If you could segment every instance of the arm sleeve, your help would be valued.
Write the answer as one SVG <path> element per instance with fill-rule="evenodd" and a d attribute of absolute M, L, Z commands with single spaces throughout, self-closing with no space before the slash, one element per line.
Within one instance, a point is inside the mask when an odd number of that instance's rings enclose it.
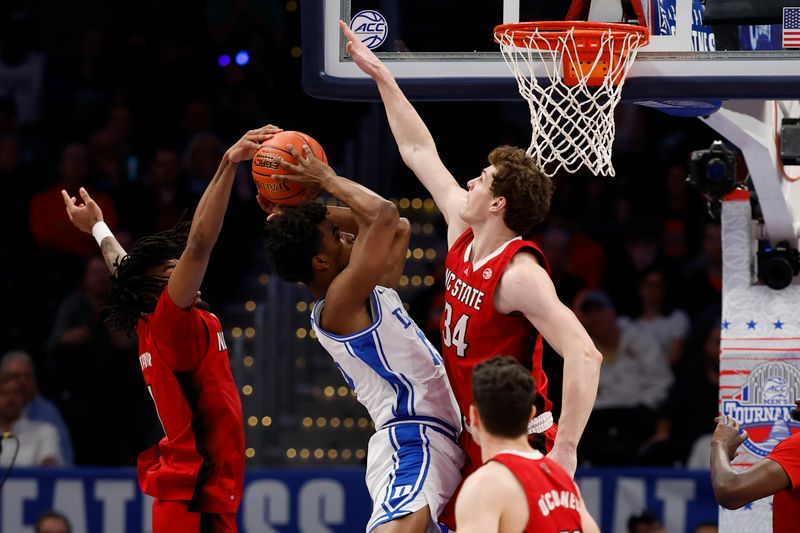
<path fill-rule="evenodd" d="M 173 302 L 165 288 L 157 304 L 151 319 L 151 326 L 152 338 L 164 362 L 174 371 L 188 371 L 197 367 L 208 348 L 208 335 L 206 327 L 199 310 L 194 307 L 185 310 L 180 308 Z"/>
<path fill-rule="evenodd" d="M 800 487 L 800 433 L 795 433 L 794 435 L 779 443 L 767 457 L 776 462 L 783 468 L 790 480 L 793 489 Z"/>

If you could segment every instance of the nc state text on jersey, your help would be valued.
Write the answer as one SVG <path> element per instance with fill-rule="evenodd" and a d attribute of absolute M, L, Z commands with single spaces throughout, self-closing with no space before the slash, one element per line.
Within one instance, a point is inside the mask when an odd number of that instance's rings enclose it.
<path fill-rule="evenodd" d="M 462 303 L 478 311 L 481 309 L 482 301 L 485 294 L 484 292 L 471 286 L 457 277 L 454 273 L 447 269 L 446 274 L 445 286 L 446 290 L 452 296 Z"/>

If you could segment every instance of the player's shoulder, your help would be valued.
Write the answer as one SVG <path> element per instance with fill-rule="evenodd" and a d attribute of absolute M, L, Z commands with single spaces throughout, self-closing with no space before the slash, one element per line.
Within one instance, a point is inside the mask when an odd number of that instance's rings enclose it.
<path fill-rule="evenodd" d="M 482 498 L 490 498 L 496 501 L 502 501 L 515 491 L 520 490 L 520 486 L 516 477 L 508 467 L 497 461 L 489 461 L 466 479 L 463 486 L 462 491 L 467 490 L 471 492 L 480 493 Z M 489 491 L 484 490 L 486 486 L 491 486 L 493 490 Z"/>
<path fill-rule="evenodd" d="M 542 266 L 538 257 L 533 251 L 527 249 L 523 249 L 513 255 L 503 272 L 502 277 L 502 282 L 507 285 L 528 285 L 532 282 L 550 282 L 550 278 L 547 272 Z"/>

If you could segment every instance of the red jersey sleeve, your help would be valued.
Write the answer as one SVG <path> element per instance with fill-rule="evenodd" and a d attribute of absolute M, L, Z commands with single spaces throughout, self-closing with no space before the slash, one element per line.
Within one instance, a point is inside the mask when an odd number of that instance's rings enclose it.
<path fill-rule="evenodd" d="M 795 433 L 790 437 L 779 443 L 767 457 L 776 462 L 782 467 L 790 479 L 793 489 L 800 487 L 800 433 Z"/>
<path fill-rule="evenodd" d="M 184 310 L 177 306 L 172 300 L 166 287 L 161 295 L 151 318 L 151 327 L 152 339 L 165 363 L 174 371 L 188 371 L 197 367 L 208 348 L 209 339 L 205 324 L 198 310 L 194 307 Z"/>

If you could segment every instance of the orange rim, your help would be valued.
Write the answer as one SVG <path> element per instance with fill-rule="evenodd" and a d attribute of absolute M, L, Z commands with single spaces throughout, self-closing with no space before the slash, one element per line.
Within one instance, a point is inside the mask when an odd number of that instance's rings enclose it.
<path fill-rule="evenodd" d="M 552 21 L 548 22 L 530 22 L 512 23 L 499 25 L 494 28 L 495 42 L 502 44 L 497 35 L 504 34 L 510 37 L 515 46 L 522 48 L 529 47 L 536 48 L 536 42 L 540 40 L 551 44 L 558 44 L 562 38 L 572 31 L 575 41 L 580 45 L 588 45 L 599 42 L 610 31 L 612 36 L 616 39 L 621 39 L 633 34 L 639 34 L 639 46 L 645 46 L 649 41 L 649 29 L 643 26 L 617 23 L 607 23 L 587 21 Z"/>

